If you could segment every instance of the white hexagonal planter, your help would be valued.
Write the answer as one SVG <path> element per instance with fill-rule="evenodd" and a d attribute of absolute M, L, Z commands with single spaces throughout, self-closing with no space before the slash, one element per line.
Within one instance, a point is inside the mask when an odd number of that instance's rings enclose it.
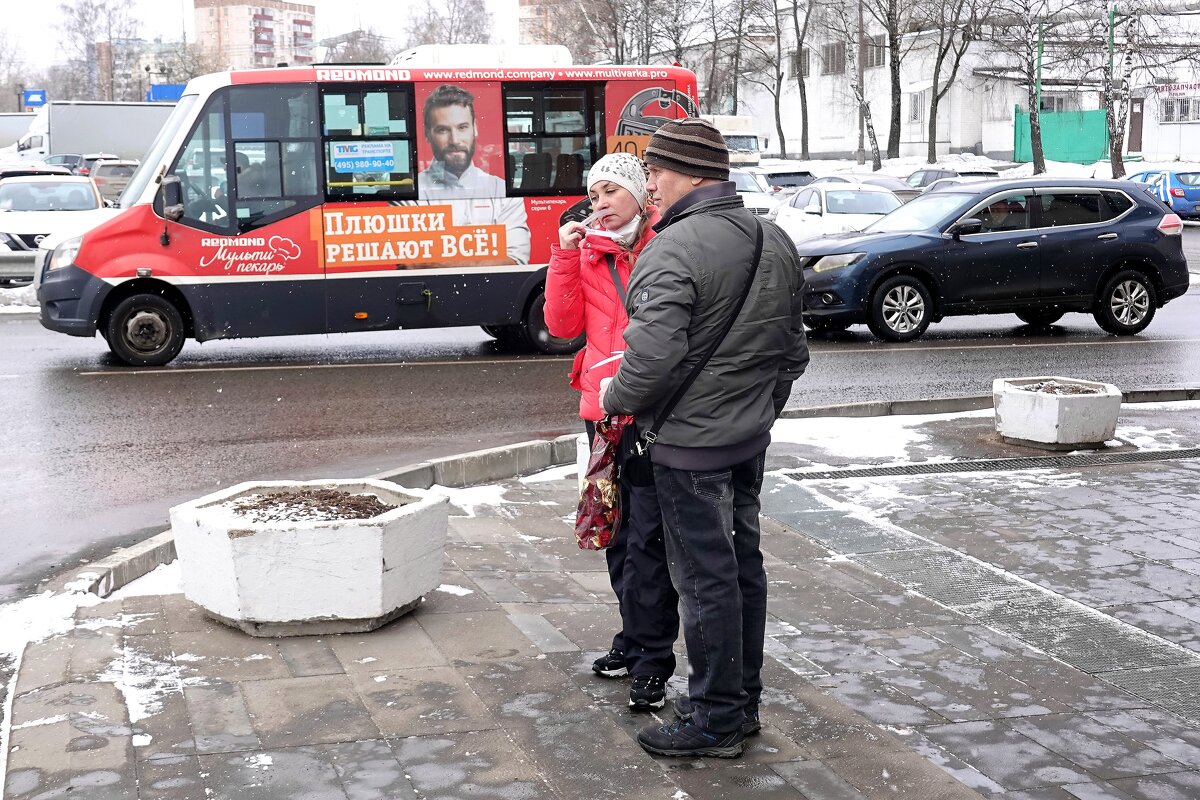
<path fill-rule="evenodd" d="M 996 430 L 1005 441 L 1054 450 L 1064 450 L 1085 447 L 1097 447 L 1114 437 L 1122 400 L 1122 393 L 1114 385 L 1070 378 L 1050 376 L 997 379 L 992 382 Z M 1089 393 L 1061 394 L 1033 391 L 1028 388 L 1049 381 L 1086 388 Z"/>
<path fill-rule="evenodd" d="M 423 595 L 439 586 L 447 529 L 448 499 L 441 496 L 420 496 L 383 481 L 366 480 L 274 481 L 243 483 L 170 509 L 170 518 L 181 569 L 184 595 L 213 617 L 255 636 L 284 636 L 371 631 L 416 607 Z M 233 510 L 233 501 L 257 494 L 275 493 L 298 488 L 328 488 L 356 494 L 370 493 L 395 509 L 369 519 L 257 522 Z"/>

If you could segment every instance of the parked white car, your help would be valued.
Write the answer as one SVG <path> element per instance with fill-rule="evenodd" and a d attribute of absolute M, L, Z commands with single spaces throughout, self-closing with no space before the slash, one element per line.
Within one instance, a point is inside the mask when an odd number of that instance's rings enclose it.
<path fill-rule="evenodd" d="M 901 205 L 901 201 L 890 191 L 882 187 L 866 184 L 838 184 L 812 184 L 798 192 L 778 207 L 775 213 L 775 220 L 794 241 L 798 242 L 824 235 L 862 230 Z"/>
<path fill-rule="evenodd" d="M 89 229 L 115 216 L 117 210 L 105 208 L 96 186 L 89 177 L 66 175 L 36 175 L 0 179 L 0 255 L 6 255 L 5 262 L 21 274 L 11 276 L 21 281 L 33 276 L 33 259 L 41 243 L 51 234 L 69 230 L 75 232 Z"/>

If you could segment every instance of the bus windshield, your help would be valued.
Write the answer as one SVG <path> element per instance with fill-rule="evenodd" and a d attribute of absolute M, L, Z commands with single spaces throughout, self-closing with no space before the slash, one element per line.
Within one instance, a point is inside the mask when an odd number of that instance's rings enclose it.
<path fill-rule="evenodd" d="M 189 116 L 190 109 L 197 101 L 197 95 L 185 95 L 180 100 L 155 139 L 147 155 L 131 178 L 120 199 L 120 207 L 127 208 L 135 204 L 142 195 L 146 187 L 154 178 L 160 166 L 167 148 Z"/>

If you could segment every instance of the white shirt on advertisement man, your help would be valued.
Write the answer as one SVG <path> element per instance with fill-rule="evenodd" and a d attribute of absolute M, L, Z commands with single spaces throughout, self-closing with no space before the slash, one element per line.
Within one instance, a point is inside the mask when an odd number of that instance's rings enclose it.
<path fill-rule="evenodd" d="M 417 174 L 421 201 L 449 205 L 453 208 L 453 225 L 458 226 L 487 225 L 503 224 L 506 228 L 506 244 L 507 256 L 518 264 L 528 264 L 530 259 L 530 232 L 523 198 L 507 198 L 504 180 L 485 172 L 472 163 L 460 176 L 446 170 L 443 162 L 434 160 L 428 169 Z"/>

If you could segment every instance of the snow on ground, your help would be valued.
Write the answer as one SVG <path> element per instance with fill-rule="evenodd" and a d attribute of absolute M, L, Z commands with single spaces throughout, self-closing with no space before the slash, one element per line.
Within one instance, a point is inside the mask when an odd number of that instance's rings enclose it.
<path fill-rule="evenodd" d="M 37 311 L 37 303 L 33 285 L 15 288 L 0 288 L 0 314 L 7 313 L 28 313 Z"/>
<path fill-rule="evenodd" d="M 910 452 L 928 441 L 928 435 L 917 429 L 928 422 L 990 416 L 994 412 L 990 409 L 983 410 L 919 416 L 914 415 L 873 417 L 823 417 L 800 419 L 779 419 L 771 430 L 772 442 L 796 444 L 809 446 L 847 458 L 886 458 L 895 462 L 905 462 L 911 459 Z"/>

